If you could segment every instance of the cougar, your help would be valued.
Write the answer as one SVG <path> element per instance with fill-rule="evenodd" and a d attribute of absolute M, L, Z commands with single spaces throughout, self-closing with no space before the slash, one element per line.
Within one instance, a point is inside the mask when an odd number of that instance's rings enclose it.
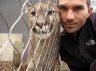
<path fill-rule="evenodd" d="M 27 3 L 25 7 L 26 8 L 26 12 L 28 16 L 29 21 L 30 35 L 31 40 L 30 41 L 28 49 L 27 65 L 26 71 L 60 71 L 60 66 L 59 62 L 60 64 L 59 57 L 59 51 L 60 35 L 60 21 L 57 5 L 54 3 L 47 1 L 43 1 L 45 2 L 38 2 L 37 4 L 33 4 L 30 2 Z"/>
<path fill-rule="evenodd" d="M 37 4 L 33 4 L 30 2 L 27 3 L 25 7 L 26 9 L 27 14 L 29 19 L 30 35 L 30 39 L 31 38 L 28 50 L 28 54 L 27 61 L 28 65 L 26 70 L 29 71 L 57 71 L 56 68 L 55 69 L 57 63 L 59 63 L 58 59 L 59 57 L 59 48 L 60 32 L 60 21 L 58 11 L 58 7 L 57 9 L 56 4 L 48 1 L 43 1 L 45 2 L 38 2 Z"/>

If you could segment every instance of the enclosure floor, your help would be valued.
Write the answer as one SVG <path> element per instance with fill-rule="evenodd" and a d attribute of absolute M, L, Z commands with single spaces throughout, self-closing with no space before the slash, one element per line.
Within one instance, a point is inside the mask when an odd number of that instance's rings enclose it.
<path fill-rule="evenodd" d="M 16 71 L 14 65 L 13 67 L 13 62 L 11 61 L 0 61 L 0 71 Z"/>
<path fill-rule="evenodd" d="M 0 61 L 0 71 L 17 71 L 16 67 L 14 66 L 12 61 Z M 69 69 L 67 69 L 68 67 L 65 63 L 64 66 L 64 70 L 61 71 L 69 71 Z M 20 71 L 24 71 L 26 70 L 22 67 Z"/>

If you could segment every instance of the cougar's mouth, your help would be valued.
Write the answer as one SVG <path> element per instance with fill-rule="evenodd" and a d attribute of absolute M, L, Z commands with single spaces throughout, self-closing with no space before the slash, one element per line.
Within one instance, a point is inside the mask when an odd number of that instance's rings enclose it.
<path fill-rule="evenodd" d="M 38 37 L 43 39 L 44 37 L 44 39 L 50 36 L 52 32 L 53 27 L 52 23 L 51 25 L 46 25 L 40 26 L 36 25 L 33 27 L 33 31 L 36 35 Z"/>

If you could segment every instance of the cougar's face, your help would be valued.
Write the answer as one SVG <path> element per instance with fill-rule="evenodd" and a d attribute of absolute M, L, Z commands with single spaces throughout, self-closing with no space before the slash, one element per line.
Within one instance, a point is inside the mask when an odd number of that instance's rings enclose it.
<path fill-rule="evenodd" d="M 59 25 L 59 14 L 58 14 L 56 6 L 54 4 L 47 2 L 43 2 L 45 3 L 39 3 L 35 5 L 32 5 L 31 8 L 30 6 L 28 11 L 29 21 L 30 29 L 32 29 L 32 31 L 35 35 L 36 33 L 36 36 L 40 38 L 40 37 L 45 39 L 46 38 L 50 36 L 53 31 L 54 30 L 55 32 L 54 28 L 55 30 L 55 27 Z"/>

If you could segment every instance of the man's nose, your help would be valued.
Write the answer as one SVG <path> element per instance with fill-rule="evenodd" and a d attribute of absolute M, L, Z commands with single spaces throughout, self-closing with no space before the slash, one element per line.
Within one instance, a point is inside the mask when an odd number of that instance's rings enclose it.
<path fill-rule="evenodd" d="M 67 20 L 73 20 L 75 17 L 74 12 L 71 10 L 68 11 L 66 16 Z"/>

